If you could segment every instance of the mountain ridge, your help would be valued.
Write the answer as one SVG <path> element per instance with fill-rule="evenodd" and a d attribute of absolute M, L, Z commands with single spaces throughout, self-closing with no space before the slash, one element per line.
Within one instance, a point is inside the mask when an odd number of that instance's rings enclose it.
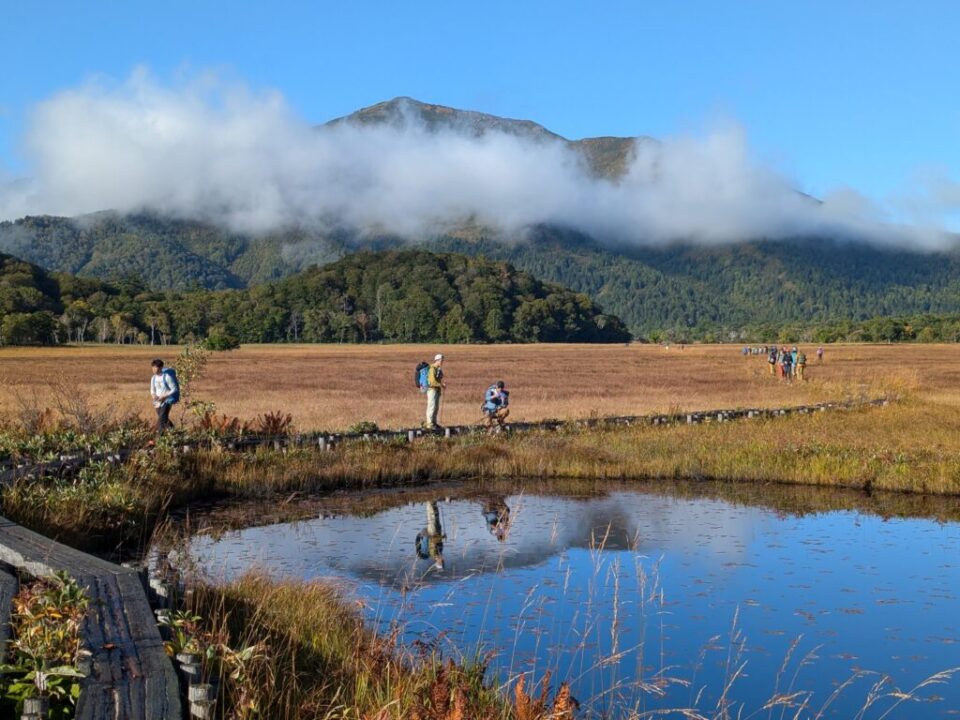
<path fill-rule="evenodd" d="M 626 137 L 610 136 L 589 137 L 573 140 L 564 137 L 531 120 L 506 118 L 478 111 L 458 109 L 442 105 L 427 103 L 406 96 L 402 96 L 360 109 L 349 114 L 329 121 L 320 127 L 336 127 L 343 124 L 351 124 L 360 126 L 387 125 L 400 129 L 408 127 L 410 123 L 417 123 L 429 132 L 448 130 L 463 132 L 478 137 L 494 131 L 534 142 L 556 142 L 564 145 L 580 157 L 594 177 L 616 180 L 625 174 L 629 162 L 639 147 L 646 143 L 657 144 L 657 140 L 647 136 Z"/>

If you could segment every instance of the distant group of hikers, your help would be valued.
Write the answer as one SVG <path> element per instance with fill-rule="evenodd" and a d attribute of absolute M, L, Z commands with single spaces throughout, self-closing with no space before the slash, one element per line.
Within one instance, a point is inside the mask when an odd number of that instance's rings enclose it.
<path fill-rule="evenodd" d="M 774 346 L 760 346 L 756 347 L 744 346 L 742 352 L 743 356 L 752 355 L 766 355 L 770 374 L 790 383 L 794 378 L 801 381 L 805 380 L 805 371 L 807 364 L 807 357 L 805 352 L 796 346 L 789 348 L 785 346 L 780 347 Z M 823 362 L 824 348 L 820 345 L 816 351 L 817 363 Z"/>
<path fill-rule="evenodd" d="M 442 367 L 444 359 L 443 354 L 437 353 L 432 363 L 421 362 L 416 366 L 414 378 L 417 388 L 427 396 L 426 416 L 423 428 L 434 431 L 443 429 L 438 420 L 443 392 L 446 388 Z M 488 387 L 484 394 L 484 400 L 480 407 L 484 425 L 490 432 L 501 431 L 509 414 L 509 391 L 505 388 L 505 384 L 501 379 Z"/>

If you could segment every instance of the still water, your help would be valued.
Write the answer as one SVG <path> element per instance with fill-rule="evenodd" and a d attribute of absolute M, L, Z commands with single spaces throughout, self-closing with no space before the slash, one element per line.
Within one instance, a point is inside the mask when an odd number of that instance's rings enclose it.
<path fill-rule="evenodd" d="M 455 657 L 491 653 L 490 672 L 503 681 L 525 672 L 569 680 L 585 717 L 695 707 L 710 718 L 725 704 L 733 716 L 794 717 L 799 704 L 807 704 L 797 717 L 852 717 L 881 718 L 939 718 L 960 715 L 960 677 L 919 688 L 912 699 L 899 698 L 936 673 L 960 666 L 960 525 L 923 519 L 884 519 L 852 510 L 796 516 L 714 499 L 685 499 L 622 491 L 592 498 L 515 494 L 409 503 L 367 517 L 335 516 L 257 527 L 191 540 L 192 557 L 214 578 L 233 577 L 253 567 L 304 578 L 337 578 L 363 604 L 370 621 L 386 628 L 401 623 L 404 640 L 434 643 Z M 793 707 L 759 711 L 776 696 L 789 697 Z"/>

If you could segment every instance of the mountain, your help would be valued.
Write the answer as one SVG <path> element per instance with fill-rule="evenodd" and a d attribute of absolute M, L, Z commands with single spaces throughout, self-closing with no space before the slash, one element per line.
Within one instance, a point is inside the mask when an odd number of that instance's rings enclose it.
<path fill-rule="evenodd" d="M 651 137 L 598 137 L 571 141 L 532 121 L 505 118 L 480 112 L 461 110 L 440 105 L 424 103 L 408 97 L 401 97 L 361 109 L 347 116 L 330 121 L 326 126 L 336 126 L 340 124 L 369 125 L 387 125 L 402 129 L 416 123 L 430 132 L 446 130 L 479 137 L 489 132 L 497 132 L 515 136 L 523 140 L 536 143 L 551 142 L 562 142 L 583 159 L 585 166 L 594 176 L 615 179 L 623 175 L 632 156 L 642 144 L 658 142 Z"/>
<path fill-rule="evenodd" d="M 677 243 L 653 246 L 629 246 L 557 226 L 541 225 L 508 235 L 465 221 L 458 228 L 406 241 L 386 229 L 375 235 L 348 228 L 327 231 L 291 226 L 257 237 L 226 230 L 210 223 L 171 219 L 145 213 L 126 215 L 104 212 L 77 218 L 35 217 L 0 223 L 0 249 L 51 270 L 108 280 L 141 278 L 149 290 L 239 289 L 279 279 L 362 250 L 395 250 L 413 242 L 426 249 L 499 259 L 544 281 L 560 284 L 588 295 L 642 336 L 730 337 L 746 329 L 752 336 L 769 335 L 773 326 L 861 320 L 878 316 L 960 313 L 960 255 L 956 251 L 924 253 L 828 238 L 761 239 L 711 246 Z M 570 141 L 531 121 L 510 119 L 399 98 L 363 109 L 322 126 L 386 124 L 401 127 L 414 123 L 431 133 L 447 130 L 476 135 L 501 131 L 535 143 L 566 142 L 593 174 L 616 183 L 640 144 L 657 142 L 649 138 L 590 138 Z"/>
<path fill-rule="evenodd" d="M 135 282 L 106 283 L 62 273 L 49 274 L 37 266 L 0 253 L 0 344 L 17 345 L 95 340 L 122 343 L 180 342 L 191 339 L 216 338 L 218 343 L 303 341 L 310 342 L 627 342 L 631 338 L 619 318 L 604 313 L 589 297 L 539 280 L 504 263 L 457 255 L 410 250 L 374 253 L 361 251 L 322 268 L 316 266 L 280 280 L 241 290 L 202 290 L 156 293 Z"/>

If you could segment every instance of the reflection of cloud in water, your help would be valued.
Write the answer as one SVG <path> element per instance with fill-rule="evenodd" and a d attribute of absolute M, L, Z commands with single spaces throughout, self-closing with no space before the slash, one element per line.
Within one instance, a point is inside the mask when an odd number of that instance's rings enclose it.
<path fill-rule="evenodd" d="M 755 524 L 765 515 L 762 511 L 741 509 L 713 500 L 680 500 L 636 493 L 616 493 L 605 497 L 584 499 L 540 496 L 512 496 L 504 499 L 510 510 L 509 530 L 501 543 L 488 529 L 482 500 L 458 500 L 438 503 L 442 528 L 444 569 L 438 571 L 432 559 L 418 559 L 415 539 L 428 522 L 424 504 L 413 504 L 385 511 L 369 518 L 339 517 L 254 528 L 227 534 L 217 541 L 198 537 L 193 544 L 192 552 L 213 575 L 234 576 L 253 565 L 278 573 L 312 578 L 332 572 L 370 581 L 407 586 L 419 581 L 447 580 L 509 568 L 537 565 L 568 548 L 630 549 L 654 557 L 673 550 L 685 555 L 695 550 L 720 565 L 739 561 Z"/>
<path fill-rule="evenodd" d="M 651 682 L 664 666 L 671 676 L 693 680 L 706 708 L 715 706 L 728 681 L 730 624 L 736 616 L 738 637 L 746 638 L 748 669 L 738 680 L 733 692 L 752 709 L 767 703 L 792 643 L 802 636 L 789 672 L 799 674 L 798 686 L 816 693 L 811 707 L 818 708 L 859 668 L 893 676 L 900 687 L 911 687 L 934 673 L 956 665 L 956 645 L 960 640 L 960 566 L 954 561 L 960 542 L 960 525 L 922 520 L 889 520 L 843 512 L 780 517 L 766 510 L 701 499 L 692 500 L 625 492 L 583 500 L 558 497 L 518 496 L 437 503 L 444 569 L 439 572 L 428 542 L 419 560 L 413 540 L 430 525 L 424 503 L 408 505 L 367 518 L 331 518 L 251 529 L 220 539 L 197 538 L 192 551 L 215 573 L 235 574 L 257 564 L 272 572 L 305 577 L 333 576 L 357 581 L 351 592 L 365 604 L 364 617 L 378 628 L 401 627 L 401 641 L 435 641 L 443 650 L 466 655 L 491 652 L 490 672 L 504 679 L 522 671 L 551 669 L 557 679 L 570 679 L 573 694 L 586 703 L 585 716 L 604 709 L 614 687 L 628 707 L 638 701 L 647 711 L 687 706 L 692 690 L 679 685 L 667 689 L 664 698 L 652 698 L 635 680 Z M 932 687 L 922 694 L 943 696 L 940 703 L 912 703 L 910 720 L 938 718 L 960 705 L 960 682 Z M 829 717 L 857 717 L 873 679 L 831 701 Z M 501 543 L 489 530 L 489 508 L 509 506 L 509 530 Z M 817 659 L 800 674 L 799 659 L 815 647 Z M 605 534 L 607 553 L 593 550 Z"/>

